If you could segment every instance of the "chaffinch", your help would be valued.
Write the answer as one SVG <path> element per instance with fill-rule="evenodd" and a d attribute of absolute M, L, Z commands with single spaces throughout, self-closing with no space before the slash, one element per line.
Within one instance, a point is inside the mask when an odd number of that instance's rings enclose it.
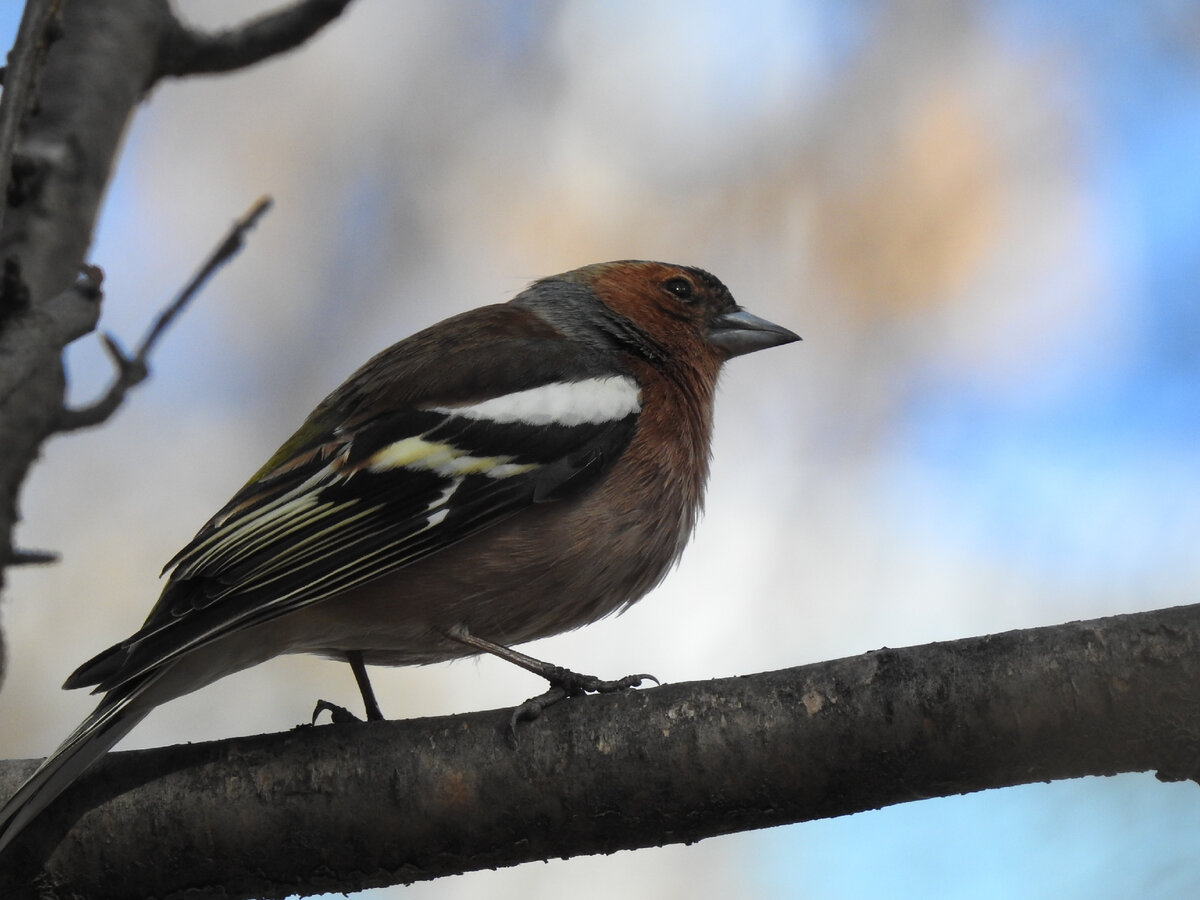
<path fill-rule="evenodd" d="M 506 304 L 487 306 L 449 318 L 382 351 L 321 403 L 289 440 L 169 563 L 167 585 L 140 631 L 79 667 L 64 685 L 104 693 L 99 705 L 0 810 L 0 848 L 157 705 L 279 654 L 307 652 L 351 661 L 371 718 L 380 718 L 363 666 L 425 664 L 489 651 L 549 679 L 552 689 L 518 709 L 527 718 L 563 695 L 636 686 L 644 675 L 607 682 L 546 664 L 511 649 L 512 645 L 573 629 L 628 607 L 655 586 L 679 557 L 700 511 L 708 468 L 713 400 L 719 368 L 731 357 L 798 340 L 797 334 L 741 310 L 720 280 L 700 269 L 654 262 L 626 261 L 593 265 L 537 281 Z"/>

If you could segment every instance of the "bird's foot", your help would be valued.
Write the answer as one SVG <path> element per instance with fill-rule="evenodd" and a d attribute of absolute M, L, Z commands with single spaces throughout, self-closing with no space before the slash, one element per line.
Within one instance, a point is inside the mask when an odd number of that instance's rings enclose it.
<path fill-rule="evenodd" d="M 320 714 L 325 711 L 329 711 L 332 724 L 343 724 L 351 722 L 360 722 L 364 721 L 343 707 L 319 698 L 312 713 L 311 723 L 315 725 Z"/>
<path fill-rule="evenodd" d="M 529 722 L 538 718 L 546 708 L 568 698 L 590 693 L 616 693 L 637 687 L 647 680 L 660 685 L 658 678 L 648 674 L 629 675 L 615 680 L 603 680 L 593 675 L 579 673 L 557 666 L 546 665 L 538 674 L 550 681 L 550 687 L 546 692 L 528 699 L 514 709 L 509 722 L 508 733 L 509 744 L 516 747 L 516 729 L 520 722 Z"/>
<path fill-rule="evenodd" d="M 539 717 L 546 708 L 567 698 L 589 693 L 614 693 L 637 687 L 645 681 L 651 681 L 657 685 L 661 683 L 656 677 L 648 674 L 629 675 L 617 680 L 602 680 L 596 676 L 579 673 L 535 658 L 506 646 L 473 635 L 466 626 L 461 624 L 443 631 L 446 637 L 466 645 L 479 652 L 485 652 L 512 663 L 547 680 L 551 686 L 546 692 L 527 700 L 514 709 L 508 727 L 508 742 L 516 747 L 516 727 L 520 721 L 531 721 Z"/>

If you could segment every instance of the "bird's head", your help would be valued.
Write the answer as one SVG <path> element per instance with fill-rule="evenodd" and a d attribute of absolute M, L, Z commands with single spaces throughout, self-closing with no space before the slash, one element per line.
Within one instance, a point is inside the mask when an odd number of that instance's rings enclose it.
<path fill-rule="evenodd" d="M 726 286 L 715 276 L 699 268 L 658 262 L 633 260 L 594 264 L 537 281 L 512 302 L 533 310 L 572 339 L 604 349 L 630 353 L 651 363 L 687 362 L 713 372 L 729 358 L 799 340 L 794 332 L 747 312 L 737 304 Z"/>

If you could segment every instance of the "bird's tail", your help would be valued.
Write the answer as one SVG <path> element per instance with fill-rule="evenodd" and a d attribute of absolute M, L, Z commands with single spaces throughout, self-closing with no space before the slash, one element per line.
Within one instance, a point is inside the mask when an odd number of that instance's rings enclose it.
<path fill-rule="evenodd" d="M 158 673 L 152 673 L 110 691 L 97 707 L 18 789 L 0 808 L 0 853 L 31 821 L 60 795 L 85 771 L 145 717 L 155 705 L 136 702 L 158 678 Z"/>

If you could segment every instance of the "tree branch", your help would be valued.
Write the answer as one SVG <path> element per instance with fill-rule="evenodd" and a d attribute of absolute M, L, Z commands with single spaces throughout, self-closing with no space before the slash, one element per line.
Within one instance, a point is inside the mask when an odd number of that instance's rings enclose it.
<path fill-rule="evenodd" d="M 0 172 L 5 173 L 6 194 L 14 189 L 17 180 L 13 160 L 18 134 L 35 97 L 34 87 L 37 73 L 45 63 L 46 54 L 56 32 L 51 23 L 60 12 L 62 0 L 30 0 L 26 4 L 4 74 L 4 88 L 0 96 Z M 0 206 L 0 227 L 2 222 L 6 203 Z"/>
<path fill-rule="evenodd" d="M 200 33 L 175 20 L 161 45 L 155 80 L 169 76 L 181 77 L 189 75 L 223 73 L 247 67 L 300 46 L 345 10 L 351 0 L 304 0 L 293 5 L 262 16 L 239 27 L 211 34 Z"/>
<path fill-rule="evenodd" d="M 7 559 L 2 561 L 5 567 L 51 565 L 59 561 L 59 555 L 51 551 L 23 549 L 18 548 L 10 551 Z"/>
<path fill-rule="evenodd" d="M 65 377 L 61 357 L 67 343 L 93 330 L 100 314 L 99 292 L 87 297 L 75 283 L 89 245 L 99 206 L 130 114 L 160 74 L 158 67 L 178 25 L 165 0 L 94 0 L 63 4 L 56 0 L 29 0 L 0 100 L 0 169 L 8 185 L 0 235 L 0 589 L 6 565 L 44 559 L 14 549 L 13 537 L 21 486 L 44 441 L 55 432 L 102 418 L 105 404 L 115 407 L 138 369 L 132 365 L 116 380 L 125 383 L 92 410 L 64 416 Z M 334 17 L 349 0 L 335 3 L 308 2 L 249 27 L 247 41 L 259 54 L 287 49 L 303 39 L 296 17 L 308 16 L 305 37 Z M 274 45 L 267 38 L 273 20 L 279 37 Z M 4 644 L 0 639 L 0 678 L 4 670 Z M 132 362 L 120 354 L 119 367 Z"/>
<path fill-rule="evenodd" d="M 80 288 L 77 278 L 128 115 L 140 98 L 152 66 L 157 30 L 166 4 L 160 2 L 123 3 L 117 0 L 92 0 L 64 5 L 60 36 L 45 55 L 45 65 L 34 82 L 34 96 L 20 101 L 12 94 L 11 115 L 20 120 L 15 155 L 21 160 L 23 173 L 19 191 L 10 182 L 0 239 L 0 263 L 3 273 L 3 300 L 0 321 L 0 564 L 22 558 L 12 548 L 20 488 L 45 439 L 52 434 L 63 405 L 66 384 L 62 364 L 62 350 L 71 341 L 93 330 L 100 313 L 98 294 Z M 43 7 L 34 4 L 29 11 L 30 21 L 39 19 Z"/>
<path fill-rule="evenodd" d="M 523 729 L 516 751 L 505 743 L 506 709 L 434 719 L 299 728 L 284 734 L 110 755 L 26 833 L 0 887 L 21 890 L 45 862 L 44 888 L 53 896 L 123 897 L 220 888 L 232 897 L 281 897 L 298 891 L 353 890 L 529 861 L 699 840 L 714 835 L 844 814 L 920 799 L 1053 779 L 1154 770 L 1162 780 L 1196 779 L 1200 771 L 1200 605 L 896 650 L 884 649 L 851 658 L 770 673 L 572 700 Z M 10 793 L 35 763 L 9 762 L 0 767 L 0 794 Z"/>
<path fill-rule="evenodd" d="M 89 406 L 77 409 L 62 408 L 56 427 L 58 432 L 66 432 L 104 423 L 119 407 L 129 390 L 147 378 L 149 356 L 161 336 L 214 273 L 241 250 L 247 233 L 270 208 L 272 200 L 264 195 L 234 225 L 185 287 L 157 318 L 133 356 L 127 356 L 115 339 L 106 332 L 102 337 L 107 351 L 114 364 L 116 375 L 105 395 Z M 88 267 L 88 273 L 98 280 L 102 276 L 95 267 Z"/>

